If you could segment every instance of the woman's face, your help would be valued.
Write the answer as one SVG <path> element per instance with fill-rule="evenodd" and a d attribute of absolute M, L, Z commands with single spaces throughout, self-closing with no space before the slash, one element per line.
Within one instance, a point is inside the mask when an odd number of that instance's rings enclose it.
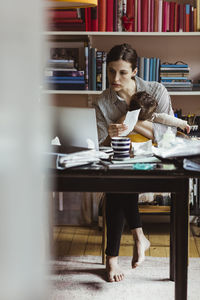
<path fill-rule="evenodd" d="M 107 68 L 108 80 L 111 87 L 117 92 L 118 92 L 125 89 L 129 86 L 133 76 L 135 76 L 137 72 L 137 67 L 133 72 L 132 69 L 131 63 L 125 61 L 121 59 L 120 60 L 111 62 L 109 63 Z"/>

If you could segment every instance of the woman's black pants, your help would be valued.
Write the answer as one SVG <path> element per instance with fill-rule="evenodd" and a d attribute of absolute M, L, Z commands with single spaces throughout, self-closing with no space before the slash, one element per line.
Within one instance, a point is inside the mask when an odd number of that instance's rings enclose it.
<path fill-rule="evenodd" d="M 141 223 L 138 205 L 138 194 L 128 194 L 106 193 L 106 212 L 107 234 L 107 240 L 106 255 L 111 256 L 118 256 L 119 252 L 121 236 L 123 231 L 124 224 L 125 218 L 130 229 L 134 229 L 140 227 L 141 227 Z"/>

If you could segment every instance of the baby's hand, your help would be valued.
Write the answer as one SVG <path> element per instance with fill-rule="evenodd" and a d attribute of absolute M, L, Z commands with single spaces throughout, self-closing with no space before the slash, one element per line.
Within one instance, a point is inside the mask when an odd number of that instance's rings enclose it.
<path fill-rule="evenodd" d="M 185 128 L 185 129 L 187 133 L 188 134 L 189 134 L 191 129 L 189 125 L 187 124 Z"/>

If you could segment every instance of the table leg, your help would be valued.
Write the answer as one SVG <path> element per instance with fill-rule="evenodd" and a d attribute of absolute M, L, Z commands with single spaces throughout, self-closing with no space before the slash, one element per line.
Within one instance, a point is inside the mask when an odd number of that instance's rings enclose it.
<path fill-rule="evenodd" d="M 173 193 L 171 193 L 171 203 L 170 220 L 170 280 L 173 281 L 175 280 L 175 244 L 176 246 L 175 239 L 175 204 L 175 199 L 176 195 Z"/>
<path fill-rule="evenodd" d="M 188 208 L 189 200 L 188 202 L 189 192 L 189 179 L 184 179 L 180 187 L 181 191 L 176 194 L 176 198 L 174 203 L 175 205 L 175 244 L 176 242 L 175 249 L 175 300 L 187 300 L 187 278 L 188 256 Z"/>

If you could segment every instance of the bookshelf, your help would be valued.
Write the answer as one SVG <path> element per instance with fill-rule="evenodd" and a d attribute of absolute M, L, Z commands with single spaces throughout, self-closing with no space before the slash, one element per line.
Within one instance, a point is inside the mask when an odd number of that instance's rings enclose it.
<path fill-rule="evenodd" d="M 181 60 L 187 63 L 190 67 L 190 78 L 197 82 L 200 78 L 200 32 L 93 32 L 71 31 L 45 31 L 43 32 L 45 39 L 50 41 L 59 40 L 67 40 L 72 38 L 78 40 L 89 40 L 91 45 L 99 50 L 103 50 L 108 51 L 113 45 L 126 42 L 131 44 L 137 51 L 139 56 L 143 56 L 150 57 L 155 56 L 160 58 L 162 62 L 166 61 L 173 62 Z M 200 112 L 200 90 L 197 89 L 189 91 L 169 91 L 172 101 L 173 108 L 178 109 L 182 108 L 184 114 L 189 113 Z M 89 102 L 90 104 L 91 98 L 101 93 L 98 91 L 85 91 L 45 90 L 43 93 L 50 94 L 54 99 L 58 106 L 62 101 L 62 105 L 69 105 L 68 101 L 69 95 L 74 97 L 74 101 L 78 101 L 81 106 L 81 98 L 84 99 L 84 107 L 86 103 L 85 98 L 86 97 L 90 98 Z M 72 105 L 71 100 L 70 105 Z"/>

